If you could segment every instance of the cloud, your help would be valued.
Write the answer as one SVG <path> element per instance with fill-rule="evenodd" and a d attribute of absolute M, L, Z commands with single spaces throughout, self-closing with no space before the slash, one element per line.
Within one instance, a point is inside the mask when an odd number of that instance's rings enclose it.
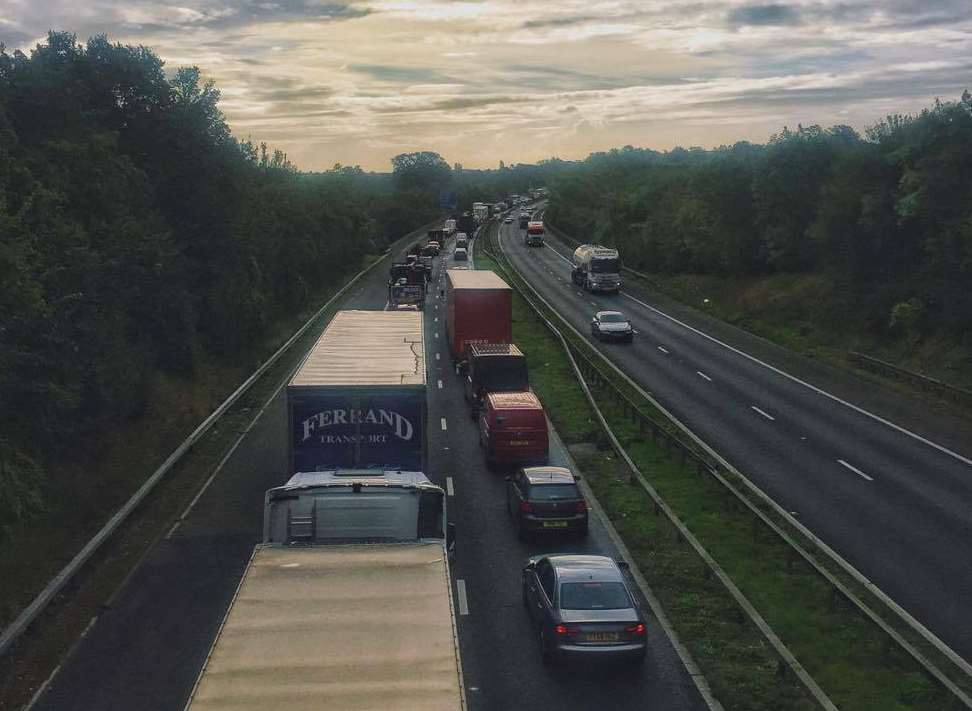
<path fill-rule="evenodd" d="M 800 23 L 800 14 L 794 7 L 780 4 L 767 4 L 765 5 L 752 5 L 735 8 L 728 13 L 728 21 L 730 25 L 736 27 L 746 25 L 770 26 L 793 25 Z"/>
<path fill-rule="evenodd" d="M 405 83 L 434 83 L 438 82 L 451 83 L 456 80 L 441 74 L 438 70 L 419 67 L 406 67 L 390 65 L 358 64 L 348 65 L 349 70 L 367 75 L 376 80 L 384 82 Z"/>

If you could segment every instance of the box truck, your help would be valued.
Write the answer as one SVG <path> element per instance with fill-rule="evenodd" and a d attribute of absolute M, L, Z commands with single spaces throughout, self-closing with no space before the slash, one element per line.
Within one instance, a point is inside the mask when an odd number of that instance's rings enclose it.
<path fill-rule="evenodd" d="M 463 368 L 469 345 L 477 343 L 509 343 L 512 339 L 512 289 L 492 271 L 480 270 L 471 271 L 449 269 L 447 273 L 446 299 L 447 303 L 446 329 L 453 362 Z"/>
<path fill-rule="evenodd" d="M 290 472 L 307 472 L 343 469 L 378 469 L 424 471 L 426 452 L 426 369 L 421 312 L 341 311 L 336 314 L 299 367 L 287 387 L 287 403 L 289 418 Z"/>
<path fill-rule="evenodd" d="M 186 711 L 241 711 L 393 708 L 416 711 L 463 711 L 465 703 L 455 615 L 452 601 L 448 549 L 453 537 L 446 523 L 445 494 L 420 472 L 343 470 L 295 474 L 285 485 L 271 489 L 265 495 L 263 541 L 254 550 L 185 707 Z"/>

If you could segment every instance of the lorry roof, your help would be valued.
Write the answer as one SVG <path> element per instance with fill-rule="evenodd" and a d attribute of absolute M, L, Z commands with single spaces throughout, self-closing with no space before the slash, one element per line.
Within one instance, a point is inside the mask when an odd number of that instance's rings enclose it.
<path fill-rule="evenodd" d="M 290 386 L 362 386 L 411 384 L 426 385 L 426 375 L 422 317 L 420 312 L 340 311 L 333 318 L 306 357 L 290 382 Z"/>
<path fill-rule="evenodd" d="M 454 289 L 497 289 L 510 290 L 509 285 L 493 272 L 486 270 L 479 270 L 459 271 L 451 269 L 446 271 L 450 281 Z"/>
<path fill-rule="evenodd" d="M 358 470 L 350 469 L 344 470 L 309 472 L 297 472 L 282 486 L 270 491 L 300 488 L 334 485 L 346 486 L 350 483 L 384 484 L 411 487 L 434 487 L 423 472 L 403 471 Z"/>
<path fill-rule="evenodd" d="M 470 357 L 485 356 L 523 356 L 522 351 L 514 344 L 473 343 L 469 345 L 469 349 Z"/>
<path fill-rule="evenodd" d="M 492 403 L 494 409 L 542 409 L 542 405 L 537 397 L 533 392 L 526 391 L 524 392 L 498 392 L 490 393 L 486 396 Z"/>
<path fill-rule="evenodd" d="M 442 544 L 257 547 L 191 699 L 189 711 L 265 711 L 272 708 L 294 711 L 329 709 L 347 710 L 389 708 L 419 711 L 460 710 L 463 704 L 447 569 Z"/>

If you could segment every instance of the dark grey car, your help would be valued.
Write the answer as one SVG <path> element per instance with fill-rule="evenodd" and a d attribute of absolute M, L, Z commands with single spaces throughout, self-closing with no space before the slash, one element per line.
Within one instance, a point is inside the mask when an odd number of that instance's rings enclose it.
<path fill-rule="evenodd" d="M 637 664 L 644 659 L 647 649 L 647 625 L 626 583 L 620 565 L 609 557 L 592 555 L 543 555 L 530 557 L 522 572 L 522 588 L 523 600 L 538 636 L 542 656 L 545 663 L 571 658 L 587 658 L 618 659 Z"/>
<path fill-rule="evenodd" d="M 588 505 L 577 485 L 577 479 L 568 468 L 554 466 L 540 466 L 519 469 L 513 476 L 507 477 L 507 509 L 513 519 L 518 536 L 522 539 L 529 533 L 568 533 L 586 537 L 588 530 Z"/>
<path fill-rule="evenodd" d="M 635 332 L 631 323 L 623 314 L 617 311 L 600 311 L 595 314 L 591 322 L 591 333 L 594 338 L 604 341 L 612 340 L 631 343 Z"/>

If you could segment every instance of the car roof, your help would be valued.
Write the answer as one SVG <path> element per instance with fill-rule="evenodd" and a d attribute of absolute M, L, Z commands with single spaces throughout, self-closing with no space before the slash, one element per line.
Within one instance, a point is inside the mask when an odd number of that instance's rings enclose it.
<path fill-rule="evenodd" d="M 532 467 L 523 469 L 524 474 L 531 485 L 558 484 L 570 484 L 575 483 L 574 477 L 572 473 L 569 469 L 562 467 L 544 466 L 546 467 Z"/>
<path fill-rule="evenodd" d="M 613 311 L 607 310 L 609 311 L 600 311 L 595 314 L 598 319 L 606 315 L 617 315 L 625 318 L 621 312 L 617 311 Z"/>
<path fill-rule="evenodd" d="M 562 582 L 598 580 L 596 581 L 612 581 L 623 582 L 623 577 L 619 568 L 613 559 L 605 556 L 593 555 L 552 555 L 547 557 L 556 572 L 557 578 Z"/>
<path fill-rule="evenodd" d="M 533 392 L 526 391 L 524 392 L 492 392 L 487 395 L 487 399 L 495 409 L 542 409 L 542 405 L 537 397 Z"/>

